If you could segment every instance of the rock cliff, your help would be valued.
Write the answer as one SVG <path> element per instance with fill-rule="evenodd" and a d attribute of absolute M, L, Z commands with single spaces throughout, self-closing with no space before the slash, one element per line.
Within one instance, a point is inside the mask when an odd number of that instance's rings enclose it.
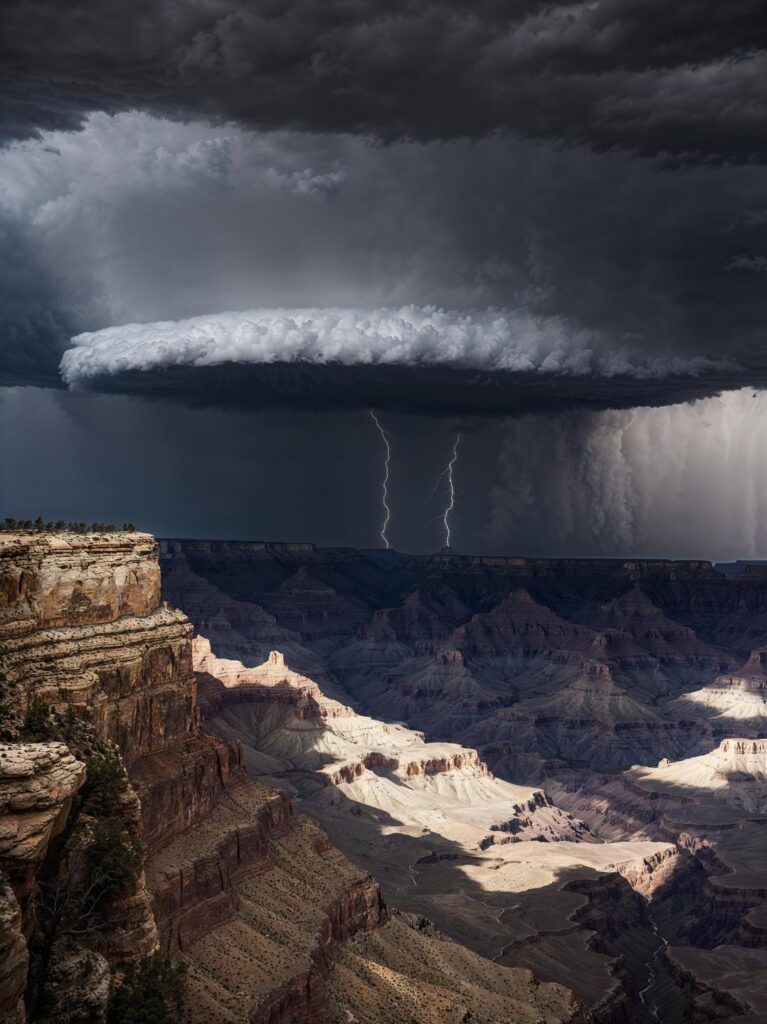
<path fill-rule="evenodd" d="M 29 964 L 26 999 L 31 1018 L 79 1019 L 87 1011 L 95 1021 L 103 1017 L 112 977 L 157 948 L 158 934 L 144 875 L 145 858 L 158 838 L 186 828 L 201 813 L 189 798 L 192 789 L 214 788 L 221 772 L 193 757 L 194 767 L 176 757 L 178 748 L 208 750 L 211 742 L 199 736 L 195 705 L 195 682 L 191 667 L 191 629 L 184 615 L 162 606 L 155 543 L 142 534 L 76 535 L 6 535 L 0 545 L 0 671 L 2 675 L 3 730 L 9 741 L 0 755 L 0 862 L 20 909 L 23 935 L 35 952 Z M 160 788 L 185 810 L 156 823 L 150 816 Z M 176 766 L 168 779 L 151 770 L 153 759 L 171 758 Z M 195 777 L 184 789 L 185 773 Z"/>

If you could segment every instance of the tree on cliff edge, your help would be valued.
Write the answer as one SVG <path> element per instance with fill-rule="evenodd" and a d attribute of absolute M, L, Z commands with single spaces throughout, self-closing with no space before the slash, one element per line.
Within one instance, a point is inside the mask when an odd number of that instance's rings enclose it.
<path fill-rule="evenodd" d="M 158 954 L 143 958 L 139 966 L 129 969 L 122 985 L 115 992 L 109 1004 L 107 1024 L 175 1024 L 182 1006 L 183 978 L 186 968 L 185 964 L 172 965 L 169 960 Z"/>

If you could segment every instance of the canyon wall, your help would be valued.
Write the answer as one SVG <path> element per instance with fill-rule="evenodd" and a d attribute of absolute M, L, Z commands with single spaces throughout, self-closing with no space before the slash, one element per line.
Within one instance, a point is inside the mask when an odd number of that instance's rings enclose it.
<path fill-rule="evenodd" d="M 3 921 L 14 970 L 7 983 L 13 1012 L 20 1019 L 26 960 L 21 943 L 35 937 L 37 907 L 49 879 L 73 870 L 61 848 L 64 835 L 73 829 L 77 818 L 76 793 L 86 780 L 86 768 L 62 742 L 12 742 L 25 735 L 25 718 L 44 707 L 48 729 L 72 715 L 89 725 L 96 740 L 116 745 L 126 772 L 124 813 L 142 847 L 144 868 L 122 903 L 131 905 L 129 915 L 114 913 L 115 924 L 85 944 L 104 959 L 115 975 L 157 948 L 173 956 L 184 952 L 239 913 L 238 884 L 251 873 L 269 870 L 271 842 L 298 826 L 290 799 L 247 779 L 238 744 L 201 734 L 191 658 L 192 627 L 184 614 L 168 608 L 161 600 L 156 544 L 148 535 L 113 535 L 4 537 L 0 553 L 0 645 L 7 743 L 0 757 L 0 866 L 8 883 Z M 329 923 L 355 904 L 359 885 L 368 886 L 377 913 L 348 925 L 347 930 L 381 924 L 385 916 L 375 884 L 356 879 L 339 883 L 326 916 Z M 229 803 L 249 809 L 232 819 Z"/>

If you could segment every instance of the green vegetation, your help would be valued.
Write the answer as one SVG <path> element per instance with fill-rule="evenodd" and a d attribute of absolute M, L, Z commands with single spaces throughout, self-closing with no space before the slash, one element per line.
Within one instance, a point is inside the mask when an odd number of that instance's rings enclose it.
<path fill-rule="evenodd" d="M 91 724 L 78 717 L 71 705 L 67 705 L 63 715 L 45 702 L 39 695 L 35 694 L 32 698 L 14 739 L 26 742 L 60 741 L 67 744 L 78 759 L 87 761 L 89 756 L 101 752 L 114 751 L 112 745 L 98 739 Z M 5 679 L 0 673 L 0 686 Z"/>
<path fill-rule="evenodd" d="M 117 750 L 102 743 L 96 746 L 92 752 L 84 752 L 83 757 L 87 766 L 86 782 L 82 796 L 81 812 L 97 818 L 110 818 L 119 813 L 122 795 L 125 789 L 125 776 L 123 766 Z"/>
<path fill-rule="evenodd" d="M 126 774 L 119 752 L 114 745 L 97 737 L 91 725 L 77 718 L 69 706 L 63 716 L 54 716 L 58 738 L 66 742 L 74 754 L 86 764 L 86 780 L 78 797 L 80 822 L 95 818 L 87 847 L 87 873 L 93 910 L 98 910 L 127 891 L 135 883 L 141 868 L 141 850 L 139 840 L 129 833 L 122 816 L 125 808 Z"/>
<path fill-rule="evenodd" d="M 18 736 L 24 742 L 42 742 L 56 740 L 66 743 L 74 755 L 87 765 L 85 784 L 76 798 L 70 831 L 64 847 L 64 856 L 74 856 L 81 868 L 77 882 L 81 889 L 76 895 L 83 905 L 76 921 L 77 930 L 86 923 L 90 931 L 93 916 L 101 907 L 127 890 L 136 879 L 141 865 L 140 847 L 137 839 L 130 835 L 122 818 L 126 788 L 125 770 L 117 748 L 112 744 L 97 737 L 91 724 L 77 717 L 71 705 L 61 715 L 48 706 L 39 696 L 34 696 L 28 708 Z"/>
<path fill-rule="evenodd" d="M 90 936 L 121 924 L 121 917 L 110 908 L 115 900 L 130 891 L 141 871 L 141 853 L 138 841 L 130 836 L 122 819 L 116 816 L 94 822 L 91 826 L 76 825 L 70 833 L 60 862 L 62 870 L 50 880 L 38 882 L 37 917 L 38 928 L 34 949 L 45 968 L 38 973 L 44 976 L 53 942 L 60 939 L 81 943 Z"/>
<path fill-rule="evenodd" d="M 115 815 L 95 822 L 92 829 L 91 839 L 86 848 L 89 900 L 88 905 L 82 909 L 93 914 L 101 912 L 112 902 L 127 892 L 136 881 L 141 869 L 141 848 L 137 840 L 129 835 L 122 819 Z"/>
<path fill-rule="evenodd" d="M 43 742 L 59 738 L 59 730 L 56 720 L 49 707 L 41 698 L 34 696 L 28 708 L 18 737 L 25 742 Z"/>
<path fill-rule="evenodd" d="M 19 740 L 19 727 L 18 712 L 11 698 L 10 688 L 6 672 L 0 669 L 0 742 L 11 742 Z"/>
<path fill-rule="evenodd" d="M 126 786 L 126 775 L 119 752 L 113 744 L 97 737 L 91 724 L 77 717 L 71 705 L 61 714 L 53 709 L 39 696 L 34 696 L 29 705 L 17 738 L 24 742 L 35 742 L 58 741 L 66 743 L 74 755 L 87 765 L 86 779 L 77 799 L 79 812 L 94 818 L 109 818 L 119 815 Z"/>
<path fill-rule="evenodd" d="M 91 724 L 77 718 L 70 706 L 62 716 L 53 712 L 36 698 L 30 706 L 22 731 L 25 736 L 65 741 L 75 756 L 86 763 L 86 780 L 76 799 L 71 824 L 65 839 L 62 859 L 67 865 L 67 870 L 49 883 L 40 885 L 40 918 L 51 934 L 51 939 L 62 934 L 76 936 L 98 931 L 115 921 L 105 916 L 110 904 L 133 887 L 141 870 L 141 847 L 137 836 L 130 831 L 124 819 L 126 784 L 125 770 L 118 751 L 112 744 L 97 737 Z"/>
<path fill-rule="evenodd" d="M 30 946 L 31 956 L 28 992 L 28 1004 L 32 1019 L 40 1007 L 54 943 L 62 941 L 87 948 L 105 929 L 118 928 L 128 918 L 116 901 L 133 890 L 142 868 L 142 846 L 127 812 L 132 808 L 126 774 L 119 752 L 113 744 L 98 737 L 92 724 L 78 717 L 70 705 L 62 714 L 51 708 L 39 696 L 33 698 L 18 733 L 20 739 L 33 742 L 56 740 L 66 743 L 74 755 L 86 764 L 86 780 L 74 800 L 72 811 L 62 837 L 57 869 L 47 878 L 39 878 L 36 905 L 36 931 Z"/>
<path fill-rule="evenodd" d="M 137 528 L 132 522 L 126 522 L 121 525 L 99 522 L 88 523 L 80 521 L 45 521 L 39 515 L 35 520 L 6 517 L 0 522 L 0 532 L 39 532 L 66 532 L 80 534 L 91 532 L 97 533 L 132 532 Z"/>
<path fill-rule="evenodd" d="M 183 978 L 186 968 L 184 964 L 173 965 L 170 961 L 158 954 L 143 958 L 139 966 L 130 969 L 126 975 L 122 986 L 117 989 L 110 1000 L 106 1024 L 176 1024 L 182 1004 L 183 990 Z"/>

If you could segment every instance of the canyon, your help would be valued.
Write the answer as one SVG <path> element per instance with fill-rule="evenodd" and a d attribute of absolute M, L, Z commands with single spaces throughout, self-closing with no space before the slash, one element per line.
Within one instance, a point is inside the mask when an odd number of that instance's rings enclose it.
<path fill-rule="evenodd" d="M 705 562 L 470 557 L 449 551 L 433 556 L 261 542 L 155 540 L 144 533 L 60 534 L 7 534 L 0 538 L 0 1021 L 103 1021 L 116 991 L 151 956 L 184 966 L 182 1021 L 268 1024 L 586 1022 L 602 1024 L 728 1020 L 751 1024 L 767 1019 L 767 831 L 767 580 L 757 566 L 717 567 Z M 126 881 L 78 931 L 72 907 L 109 827 L 134 859 Z"/>
<path fill-rule="evenodd" d="M 0 541 L 0 674 L 3 742 L 0 746 L 0 1021 L 105 1021 L 115 992 L 157 956 L 184 966 L 181 1019 L 192 1024 L 215 1021 L 285 1024 L 292 1022 L 469 1020 L 497 1024 L 509 1020 L 577 1023 L 588 1018 L 571 991 L 561 984 L 542 982 L 527 968 L 509 969 L 459 945 L 421 916 L 397 907 L 367 868 L 348 859 L 285 786 L 278 789 L 247 770 L 244 744 L 208 728 L 201 702 L 206 680 L 194 672 L 195 648 L 201 645 L 187 616 L 162 598 L 157 543 L 146 534 L 5 534 Z M 409 742 L 408 770 L 447 775 L 467 771 L 493 789 L 488 772 L 469 751 L 435 759 Z M 518 813 L 573 831 L 571 816 L 534 802 Z M 488 814 L 466 824 L 473 838 L 482 832 Z M 315 699 L 298 685 L 299 701 Z"/>
<path fill-rule="evenodd" d="M 196 627 L 195 654 L 203 713 L 213 732 L 241 742 L 251 774 L 288 790 L 353 862 L 372 871 L 399 909 L 423 916 L 452 938 L 495 962 L 531 969 L 540 980 L 557 980 L 570 986 L 595 1021 L 760 1020 L 763 1014 L 766 881 L 763 859 L 766 817 L 762 794 L 767 628 L 767 581 L 759 566 L 717 567 L 707 562 L 470 557 L 447 551 L 430 557 L 291 544 L 161 541 L 164 596 L 186 612 Z M 499 785 L 513 785 L 512 815 L 494 814 Z M 440 763 L 439 773 L 413 773 L 415 760 Z"/>

